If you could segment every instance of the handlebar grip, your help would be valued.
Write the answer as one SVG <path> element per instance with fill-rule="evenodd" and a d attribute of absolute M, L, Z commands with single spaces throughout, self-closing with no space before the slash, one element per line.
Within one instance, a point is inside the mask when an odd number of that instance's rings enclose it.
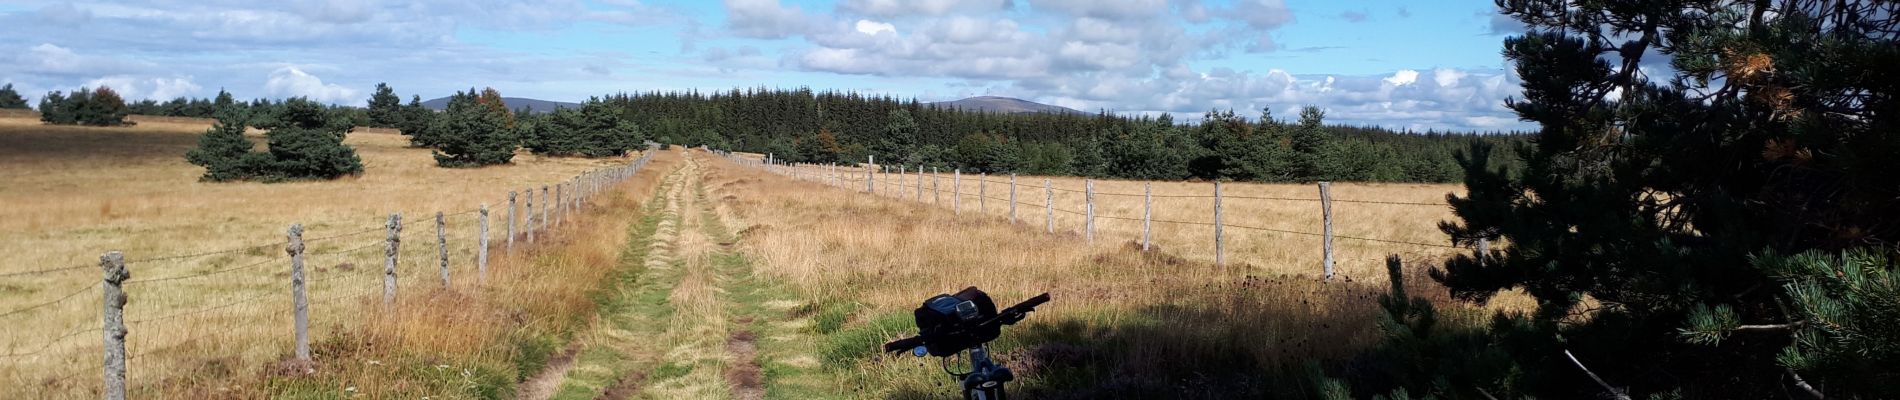
<path fill-rule="evenodd" d="M 1048 293 L 1044 293 L 1026 300 L 1008 309 L 1017 310 L 1028 312 L 1032 310 L 1036 307 L 1047 302 L 1051 299 Z"/>

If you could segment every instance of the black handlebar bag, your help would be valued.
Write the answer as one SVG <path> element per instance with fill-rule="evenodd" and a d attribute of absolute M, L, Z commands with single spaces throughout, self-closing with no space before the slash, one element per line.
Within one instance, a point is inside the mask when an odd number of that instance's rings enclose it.
<path fill-rule="evenodd" d="M 997 317 L 998 309 L 989 295 L 974 287 L 968 287 L 953 295 L 940 294 L 925 301 L 914 313 L 915 319 L 926 348 L 931 355 L 945 357 L 993 340 L 1000 336 L 1001 325 L 981 323 Z"/>

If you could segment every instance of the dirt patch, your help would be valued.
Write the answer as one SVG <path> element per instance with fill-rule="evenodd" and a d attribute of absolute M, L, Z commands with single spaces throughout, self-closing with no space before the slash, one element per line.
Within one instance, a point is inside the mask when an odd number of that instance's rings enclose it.
<path fill-rule="evenodd" d="M 631 372 L 622 376 L 617 380 L 603 392 L 599 399 L 614 400 L 622 400 L 631 398 L 640 391 L 640 383 L 644 382 L 646 378 L 645 373 L 635 372 Z"/>
<path fill-rule="evenodd" d="M 725 376 L 732 389 L 733 398 L 743 400 L 758 400 L 764 398 L 763 373 L 757 359 L 756 337 L 750 330 L 740 330 L 732 333 L 729 337 L 727 343 L 727 352 L 735 358 L 736 362 L 726 371 Z"/>
<path fill-rule="evenodd" d="M 567 372 L 573 367 L 576 357 L 582 346 L 581 341 L 576 340 L 564 349 L 561 353 L 550 359 L 543 370 L 520 385 L 521 390 L 518 399 L 539 400 L 548 399 L 557 391 Z"/>

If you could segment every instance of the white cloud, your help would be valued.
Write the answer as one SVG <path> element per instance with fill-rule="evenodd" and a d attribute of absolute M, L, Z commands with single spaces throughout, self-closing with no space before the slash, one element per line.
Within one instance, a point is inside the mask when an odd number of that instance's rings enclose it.
<path fill-rule="evenodd" d="M 188 97 L 199 92 L 203 88 L 193 82 L 190 77 L 179 77 L 165 78 L 161 77 L 145 78 L 123 75 L 114 75 L 91 80 L 83 85 L 90 88 L 110 87 L 123 98 L 129 101 L 148 99 L 163 101 L 181 97 Z"/>
<path fill-rule="evenodd" d="M 265 85 L 265 90 L 273 96 L 284 97 L 302 96 L 325 103 L 336 104 L 352 103 L 360 100 L 356 90 L 334 84 L 326 84 L 319 77 L 309 74 L 294 66 L 286 66 L 273 71 L 269 76 Z"/>
<path fill-rule="evenodd" d="M 874 36 L 881 32 L 887 32 L 896 33 L 895 27 L 893 24 L 860 19 L 855 23 L 855 28 L 858 32 Z"/>
<path fill-rule="evenodd" d="M 1419 74 L 1416 70 L 1402 69 L 1397 71 L 1389 77 L 1383 79 L 1384 82 L 1393 86 L 1402 86 L 1411 84 L 1416 82 Z"/>

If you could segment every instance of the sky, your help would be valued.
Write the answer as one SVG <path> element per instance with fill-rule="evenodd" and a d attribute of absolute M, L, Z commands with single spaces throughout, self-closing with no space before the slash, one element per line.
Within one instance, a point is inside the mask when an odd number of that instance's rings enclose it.
<path fill-rule="evenodd" d="M 0 82 L 11 83 L 34 104 L 46 92 L 108 85 L 129 99 L 211 97 L 223 88 L 242 99 L 302 96 L 334 104 L 363 105 L 378 82 L 386 82 L 406 99 L 417 94 L 426 100 L 469 88 L 493 87 L 508 96 L 573 102 L 611 93 L 683 90 L 718 91 L 742 87 L 848 90 L 933 101 L 988 95 L 1012 97 L 1084 110 L 1136 115 L 1172 114 L 1177 120 L 1194 120 L 1210 109 L 1232 109 L 1253 119 L 1269 107 L 1277 119 L 1294 119 L 1300 106 L 1325 108 L 1329 122 L 1417 130 L 1507 130 L 1532 128 L 1503 107 L 1504 100 L 1520 94 L 1519 82 L 1500 54 L 1501 41 L 1517 30 L 1494 12 L 1492 0 L 1421 1 L 1411 0 L 742 0 L 669 2 L 654 0 L 311 0 L 274 2 L 248 0 L 56 1 L 9 0 L 0 3 Z"/>

